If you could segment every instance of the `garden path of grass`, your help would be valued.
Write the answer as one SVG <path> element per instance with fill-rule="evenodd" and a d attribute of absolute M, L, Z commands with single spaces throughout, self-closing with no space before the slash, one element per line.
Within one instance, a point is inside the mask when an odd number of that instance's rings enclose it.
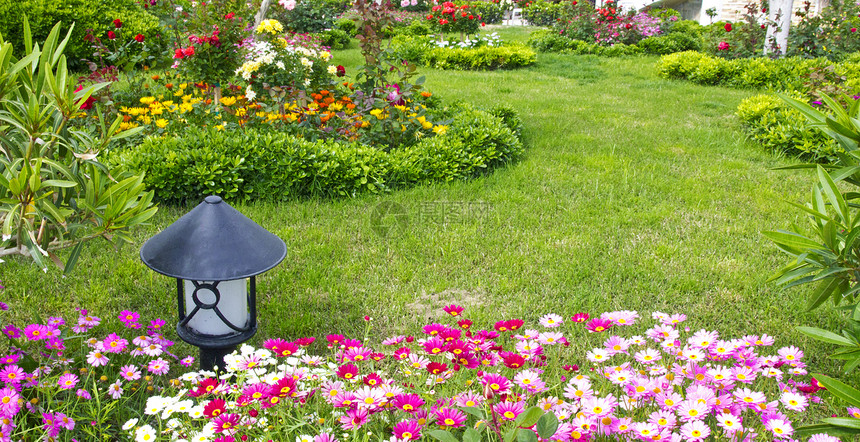
<path fill-rule="evenodd" d="M 309 200 L 234 206 L 288 243 L 288 259 L 258 279 L 261 329 L 257 339 L 345 333 L 360 337 L 364 314 L 374 317 L 375 334 L 405 333 L 439 314 L 438 306 L 448 303 L 462 303 L 479 327 L 496 320 L 517 317 L 535 319 L 548 311 L 563 314 L 623 309 L 688 313 L 691 328 L 719 329 L 725 337 L 764 332 L 778 337 L 777 345 L 798 344 L 813 350 L 813 360 L 820 364 L 828 348 L 803 339 L 792 327 L 806 323 L 836 329 L 836 316 L 829 307 L 812 314 L 803 312 L 805 289 L 784 290 L 765 281 L 786 259 L 759 232 L 806 221 L 785 200 L 804 201 L 813 178 L 806 173 L 771 170 L 792 161 L 777 158 L 744 141 L 733 113 L 738 103 L 753 92 L 701 86 L 660 79 L 655 74 L 656 57 L 614 59 L 540 54 L 537 65 L 527 69 L 496 72 L 454 72 L 422 68 L 429 90 L 445 100 L 461 100 L 484 106 L 507 104 L 519 112 L 525 123 L 526 156 L 519 161 L 476 180 L 418 187 L 382 195 L 363 195 L 353 199 Z M 82 306 L 110 318 L 126 307 L 170 319 L 175 318 L 174 282 L 147 269 L 137 257 L 142 242 L 168 225 L 188 209 L 162 208 L 153 225 L 133 232 L 138 243 L 115 252 L 101 241 L 88 245 L 75 273 L 64 278 L 53 268 L 46 274 L 22 260 L 9 260 L 0 270 L 13 316 L 30 318 Z M 404 206 L 409 223 L 403 234 L 380 238 L 369 223 L 373 208 L 384 201 Z M 454 218 L 454 202 L 471 202 L 474 210 L 444 224 L 425 218 L 439 210 Z M 354 72 L 359 56 L 356 48 L 335 53 L 335 60 Z M 503 30 L 506 37 L 524 39 L 526 29 Z M 834 365 L 817 365 L 831 373 Z"/>

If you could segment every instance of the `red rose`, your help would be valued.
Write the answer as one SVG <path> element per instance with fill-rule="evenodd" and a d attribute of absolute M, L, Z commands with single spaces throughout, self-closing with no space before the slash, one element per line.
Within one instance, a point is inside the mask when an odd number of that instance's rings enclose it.
<path fill-rule="evenodd" d="M 116 33 L 115 35 L 114 31 L 108 31 L 107 35 L 110 40 L 114 40 L 116 37 Z"/>
<path fill-rule="evenodd" d="M 765 29 L 766 27 L 766 25 L 765 24 L 761 24 L 761 29 Z"/>
<path fill-rule="evenodd" d="M 183 51 L 181 48 L 177 48 L 175 51 L 174 57 L 172 58 L 177 59 L 183 59 L 184 57 Z"/>
<path fill-rule="evenodd" d="M 725 31 L 727 32 L 731 32 L 732 30 L 732 24 L 730 23 L 726 23 L 724 27 Z"/>
<path fill-rule="evenodd" d="M 189 46 L 191 47 L 184 48 L 183 47 L 182 52 L 185 57 L 189 57 L 195 54 L 195 50 L 194 46 Z"/>
<path fill-rule="evenodd" d="M 134 38 L 137 42 L 142 43 L 144 40 L 144 36 L 141 34 L 137 34 Z"/>
<path fill-rule="evenodd" d="M 122 22 L 120 19 L 117 19 L 113 20 L 114 27 L 118 29 L 122 27 Z"/>
<path fill-rule="evenodd" d="M 473 15 L 469 15 L 468 18 L 469 20 L 473 20 L 474 18 L 474 16 Z"/>
<path fill-rule="evenodd" d="M 857 28 L 851 28 L 850 31 L 851 32 L 853 33 L 857 31 Z"/>
<path fill-rule="evenodd" d="M 225 15 L 225 19 L 232 20 L 234 18 L 235 14 L 232 12 L 229 13 Z"/>
<path fill-rule="evenodd" d="M 482 27 L 487 25 L 485 24 L 487 23 L 482 22 L 481 25 Z"/>
<path fill-rule="evenodd" d="M 625 25 L 625 29 L 630 29 L 632 28 L 632 24 L 630 23 L 626 23 Z"/>
<path fill-rule="evenodd" d="M 718 50 L 722 51 L 724 50 L 728 50 L 730 47 L 730 45 L 726 42 L 723 41 L 718 44 Z"/>

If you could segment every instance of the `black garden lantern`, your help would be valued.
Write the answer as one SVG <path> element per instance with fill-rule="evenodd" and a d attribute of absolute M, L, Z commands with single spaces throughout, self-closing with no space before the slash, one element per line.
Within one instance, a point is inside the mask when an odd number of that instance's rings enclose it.
<path fill-rule="evenodd" d="M 279 264 L 286 256 L 286 245 L 282 240 L 246 217 L 216 196 L 209 196 L 200 204 L 161 232 L 151 238 L 140 248 L 142 262 L 155 271 L 177 279 L 178 322 L 176 331 L 181 339 L 200 348 L 200 367 L 210 371 L 216 365 L 223 368 L 223 357 L 254 335 L 257 329 L 255 276 L 271 269 Z"/>

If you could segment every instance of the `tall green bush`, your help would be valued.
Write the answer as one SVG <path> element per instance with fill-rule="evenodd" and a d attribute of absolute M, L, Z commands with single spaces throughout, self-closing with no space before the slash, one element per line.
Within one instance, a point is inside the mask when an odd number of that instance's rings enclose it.
<path fill-rule="evenodd" d="M 94 36 L 107 40 L 107 32 L 116 30 L 112 20 L 119 19 L 122 23 L 122 37 L 127 40 L 132 38 L 139 33 L 148 38 L 154 38 L 157 33 L 161 32 L 158 19 L 133 0 L 116 0 L 112 1 L 92 0 L 0 0 L 0 33 L 6 41 L 11 43 L 15 54 L 20 57 L 24 54 L 24 39 L 23 17 L 27 16 L 33 37 L 37 41 L 45 40 L 55 24 L 59 22 L 68 27 L 75 23 L 65 53 L 71 68 L 78 68 L 82 66 L 80 59 L 93 59 L 92 44 L 84 39 L 90 28 Z"/>

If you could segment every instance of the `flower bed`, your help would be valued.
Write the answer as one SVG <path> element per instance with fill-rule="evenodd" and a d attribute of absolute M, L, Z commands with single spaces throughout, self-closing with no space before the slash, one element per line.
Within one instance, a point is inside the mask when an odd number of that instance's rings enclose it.
<path fill-rule="evenodd" d="M 404 35 L 396 36 L 392 41 L 392 58 L 405 60 L 409 62 L 442 69 L 475 70 L 511 69 L 533 65 L 536 61 L 536 54 L 529 48 L 519 44 L 504 44 L 497 35 L 489 34 L 467 38 L 460 42 L 452 41 L 439 41 L 430 36 L 408 36 Z"/>
<path fill-rule="evenodd" d="M 226 375 L 193 371 L 180 376 L 180 384 L 148 399 L 145 411 L 126 422 L 123 428 L 136 440 L 288 440 L 326 442 L 341 440 L 477 440 L 570 441 L 595 439 L 655 441 L 750 440 L 794 440 L 797 422 L 820 402 L 814 378 L 807 383 L 803 351 L 791 345 L 772 350 L 775 339 L 767 335 L 729 338 L 699 326 L 687 327 L 685 315 L 654 312 L 648 321 L 632 311 L 607 312 L 593 319 L 583 312 L 568 319 L 549 313 L 540 319 L 541 329 L 531 329 L 523 320 L 502 320 L 485 329 L 465 318 L 463 308 L 452 304 L 444 309 L 451 315 L 450 325 L 436 323 L 425 326 L 417 336 L 394 336 L 372 345 L 366 342 L 372 323 L 370 317 L 363 341 L 335 334 L 326 335 L 327 356 L 312 355 L 307 349 L 316 339 L 268 340 L 260 350 L 247 345 L 225 359 Z M 571 342 L 586 342 L 591 349 L 584 355 L 570 352 Z M 808 440 L 819 442 L 839 440 L 819 433 Z"/>
<path fill-rule="evenodd" d="M 233 200 L 280 200 L 308 195 L 353 196 L 362 192 L 379 192 L 426 182 L 450 181 L 478 176 L 519 157 L 524 149 L 518 136 L 520 124 L 514 112 L 504 108 L 490 110 L 500 116 L 466 107 L 449 112 L 450 124 L 434 126 L 422 117 L 412 118 L 410 124 L 432 126 L 429 130 L 434 136 L 420 137 L 417 142 L 386 151 L 377 146 L 346 141 L 322 140 L 312 141 L 292 134 L 255 130 L 231 133 L 216 129 L 187 131 L 185 135 L 168 138 L 148 138 L 138 146 L 113 152 L 108 161 L 145 173 L 145 182 L 148 188 L 155 190 L 156 198 L 171 202 L 194 201 L 213 193 Z M 380 119 L 392 118 L 379 112 Z"/>

